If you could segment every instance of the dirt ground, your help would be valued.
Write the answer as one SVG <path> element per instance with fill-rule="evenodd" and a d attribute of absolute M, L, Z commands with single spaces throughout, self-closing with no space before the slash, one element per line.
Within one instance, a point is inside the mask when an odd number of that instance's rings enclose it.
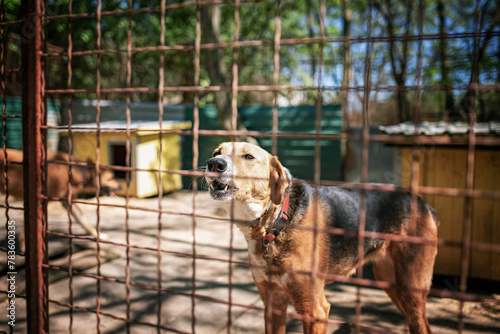
<path fill-rule="evenodd" d="M 215 208 L 205 192 L 198 193 L 194 202 L 191 191 L 180 191 L 163 197 L 161 202 L 157 199 L 130 199 L 128 211 L 124 209 L 125 199 L 104 197 L 99 200 L 102 205 L 97 213 L 94 199 L 84 206 L 87 216 L 95 222 L 99 216 L 100 230 L 108 236 L 107 242 L 100 242 L 98 259 L 96 243 L 85 240 L 73 240 L 73 253 L 70 258 L 68 238 L 50 234 L 49 241 L 50 263 L 61 270 L 50 270 L 49 305 L 50 333 L 69 333 L 71 327 L 75 333 L 127 333 L 127 317 L 131 333 L 157 333 L 155 326 L 160 323 L 162 333 L 224 333 L 263 333 L 263 307 L 247 265 L 246 243 L 239 231 L 225 220 L 216 219 L 225 216 L 223 212 Z M 372 329 L 388 333 L 405 333 L 404 319 L 383 291 L 369 288 L 360 288 L 362 308 L 361 320 L 362 332 Z M 484 291 L 486 299 L 481 302 L 467 302 L 464 306 L 465 333 L 500 333 L 500 287 Z M 346 284 L 336 283 L 327 286 L 327 298 L 332 305 L 328 333 L 355 333 L 349 325 L 355 323 L 356 287 Z M 428 316 L 434 333 L 456 333 L 458 327 L 459 301 L 429 296 L 427 308 Z M 68 215 L 59 203 L 49 203 L 49 230 L 68 233 Z M 25 333 L 27 327 L 26 302 L 19 296 L 16 300 L 16 326 L 12 328 L 14 333 Z M 7 324 L 7 301 L 3 292 L 0 308 L 0 332 L 11 330 Z M 16 258 L 17 271 L 16 291 L 21 293 L 24 288 L 24 272 L 21 255 Z M 291 317 L 287 323 L 287 333 L 302 333 L 301 323 Z M 6 291 L 6 258 L 2 252 L 0 290 Z M 18 233 L 22 230 L 22 211 L 10 210 L 10 219 L 15 220 Z M 456 281 L 447 278 L 441 286 L 451 290 L 455 289 Z M 72 228 L 75 235 L 84 236 L 84 230 L 76 225 Z M 70 263 L 75 273 L 69 278 L 68 269 Z M 166 211 L 161 214 L 151 211 L 159 208 Z M 1 230 L 0 240 L 5 240 L 5 230 Z M 4 226 L 6 219 L 2 213 L 0 224 Z M 191 214 L 195 208 L 197 216 L 193 219 Z M 127 258 L 127 236 L 130 245 Z M 98 307 L 103 314 L 95 314 Z M 126 233 L 127 220 L 130 233 Z"/>

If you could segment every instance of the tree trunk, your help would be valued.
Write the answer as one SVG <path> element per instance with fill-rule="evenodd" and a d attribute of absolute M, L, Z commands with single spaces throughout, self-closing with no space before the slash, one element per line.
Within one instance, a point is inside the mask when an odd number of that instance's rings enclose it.
<path fill-rule="evenodd" d="M 488 28 L 480 30 L 487 32 L 481 43 L 481 38 L 474 42 L 474 48 L 472 60 L 470 81 L 468 90 L 461 102 L 461 106 L 468 117 L 472 112 L 476 111 L 475 108 L 481 67 L 481 63 L 486 55 L 488 46 L 493 36 L 493 31 L 500 22 L 500 8 L 496 8 L 495 12 Z M 478 119 L 482 120 L 481 115 Z"/>
<path fill-rule="evenodd" d="M 313 13 L 314 9 L 313 5 L 310 0 L 308 0 L 307 2 L 306 0 L 307 11 L 308 33 L 309 37 L 312 38 L 314 37 L 314 32 L 313 27 L 316 20 L 314 17 Z M 316 60 L 317 54 L 312 44 L 309 48 L 309 53 L 311 65 L 311 69 L 310 74 L 312 81 L 313 82 L 315 82 L 316 68 L 317 67 Z"/>
<path fill-rule="evenodd" d="M 403 48 L 401 56 L 399 58 L 399 53 L 395 40 L 396 34 L 394 24 L 393 22 L 394 18 L 392 7 L 394 4 L 389 0 L 385 0 L 385 8 L 379 3 L 373 4 L 384 17 L 387 24 L 387 31 L 390 39 L 389 48 L 389 53 L 392 72 L 394 80 L 397 86 L 396 100 L 398 112 L 398 121 L 402 122 L 410 120 L 409 105 L 406 94 L 405 81 L 407 65 L 408 41 L 403 41 Z M 405 36 L 408 37 L 411 31 L 411 18 L 413 7 L 414 6 L 410 3 L 407 8 L 406 17 L 406 27 Z"/>
<path fill-rule="evenodd" d="M 444 0 L 438 0 L 437 5 L 437 10 L 439 18 L 439 30 L 441 38 L 439 46 L 439 51 L 441 70 L 441 84 L 445 86 L 445 114 L 449 120 L 453 121 L 461 119 L 460 113 L 454 109 L 454 100 L 453 93 L 451 88 L 452 82 L 449 71 L 449 64 L 447 52 L 447 40 L 444 36 L 446 32 L 446 28 L 445 5 Z"/>
<path fill-rule="evenodd" d="M 339 99 L 342 106 L 344 110 L 344 126 L 346 126 L 347 117 L 347 111 L 349 99 L 349 93 L 348 89 L 351 83 L 353 74 L 351 54 L 351 44 L 350 40 L 351 36 L 352 10 L 350 7 L 350 0 L 343 0 L 343 16 L 344 30 L 343 35 L 344 39 L 343 52 L 343 58 L 344 64 L 343 69 L 342 90 L 341 90 Z"/>
<path fill-rule="evenodd" d="M 341 90 L 339 96 L 339 101 L 343 110 L 343 131 L 350 134 L 351 132 L 350 125 L 348 119 L 349 97 L 349 88 L 351 84 L 353 73 L 351 51 L 351 40 L 350 42 L 351 34 L 352 10 L 350 7 L 350 0 L 343 0 L 342 2 L 344 31 L 343 32 L 344 41 L 343 46 L 343 74 Z M 353 157 L 352 150 L 350 150 L 350 142 L 348 138 L 345 142 L 344 146 L 342 161 L 342 180 L 346 180 L 346 176 L 349 169 L 351 168 L 349 163 L 353 161 Z"/>
<path fill-rule="evenodd" d="M 496 80 L 497 84 L 500 83 L 500 36 L 498 36 L 497 39 L 497 60 L 496 58 L 497 64 L 497 78 Z M 490 109 L 489 117 L 488 120 L 491 121 L 497 121 L 500 116 L 495 112 L 497 112 L 496 107 Z M 494 99 L 494 105 L 499 106 L 500 104 L 500 91 L 496 90 L 494 93 L 495 98 Z M 496 7 L 500 9 L 500 0 L 496 0 Z"/>
<path fill-rule="evenodd" d="M 497 65 L 498 63 L 497 70 L 497 83 L 500 83 L 500 36 L 498 36 L 497 39 L 498 39 L 497 44 Z M 498 10 L 500 7 L 500 0 L 498 0 L 496 1 L 497 5 L 496 4 Z"/>
<path fill-rule="evenodd" d="M 212 85 L 217 86 L 226 87 L 230 87 L 230 80 L 228 77 L 228 72 L 224 62 L 224 55 L 223 50 L 218 48 L 205 51 L 202 58 L 204 61 Z M 202 35 L 205 43 L 221 43 L 220 25 L 221 15 L 219 6 L 200 6 L 201 18 L 201 23 L 203 31 Z M 232 123 L 231 94 L 228 92 L 215 92 L 214 95 L 215 104 L 218 112 L 218 116 L 222 129 L 229 131 L 235 130 L 242 131 L 248 131 L 237 114 L 237 128 L 234 129 Z M 236 140 L 250 142 L 256 144 L 258 143 L 254 138 L 247 136 L 237 136 Z"/>

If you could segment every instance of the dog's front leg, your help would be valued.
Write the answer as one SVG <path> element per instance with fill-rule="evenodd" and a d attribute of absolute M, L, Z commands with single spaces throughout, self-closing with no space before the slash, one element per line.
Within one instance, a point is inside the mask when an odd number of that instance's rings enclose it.
<path fill-rule="evenodd" d="M 295 309 L 303 317 L 303 330 L 305 334 L 325 334 L 327 331 L 327 322 L 329 315 L 331 305 L 327 300 L 324 293 L 324 282 L 320 279 L 313 281 L 308 277 L 295 277 L 290 284 L 291 301 Z"/>
<path fill-rule="evenodd" d="M 269 284 L 268 281 L 263 281 L 257 284 L 258 289 L 265 306 L 265 330 L 266 334 L 286 334 L 286 312 L 290 299 L 285 289 L 279 287 L 273 283 Z"/>

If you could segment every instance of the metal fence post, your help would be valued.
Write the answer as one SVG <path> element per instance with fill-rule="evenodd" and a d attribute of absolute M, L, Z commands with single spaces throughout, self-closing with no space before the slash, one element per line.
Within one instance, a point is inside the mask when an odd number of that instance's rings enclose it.
<path fill-rule="evenodd" d="M 28 329 L 28 333 L 39 333 L 48 332 L 48 296 L 47 273 L 42 267 L 46 259 L 46 209 L 46 201 L 42 200 L 44 181 L 42 170 L 45 149 L 42 130 L 45 115 L 43 70 L 42 55 L 44 42 L 43 21 L 43 0 L 26 0 L 21 3 L 23 24 L 22 31 L 23 36 L 22 51 L 23 83 L 22 96 L 24 171 L 24 192 L 26 251 L 26 285 Z"/>

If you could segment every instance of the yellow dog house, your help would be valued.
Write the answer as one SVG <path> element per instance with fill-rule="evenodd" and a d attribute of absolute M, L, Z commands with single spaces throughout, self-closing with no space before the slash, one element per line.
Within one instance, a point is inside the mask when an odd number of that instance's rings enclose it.
<path fill-rule="evenodd" d="M 128 166 L 139 170 L 131 172 L 129 195 L 140 198 L 158 195 L 158 184 L 159 174 L 158 170 L 162 170 L 162 189 L 164 193 L 175 191 L 182 187 L 181 175 L 172 173 L 181 169 L 181 135 L 174 133 L 160 133 L 159 121 L 135 121 L 129 126 L 130 132 L 130 163 L 126 163 L 126 144 L 127 140 L 126 121 L 107 121 L 100 123 L 99 146 L 100 163 L 103 165 Z M 73 155 L 82 160 L 96 159 L 97 135 L 97 125 L 94 123 L 74 125 L 72 131 Z M 169 121 L 163 121 L 161 130 L 187 129 L 191 127 L 191 122 Z M 121 189 L 117 194 L 125 196 L 126 188 L 126 171 L 115 170 L 115 178 L 121 183 Z M 159 159 L 158 153 L 161 143 L 161 159 Z M 67 131 L 60 135 L 69 136 Z"/>

